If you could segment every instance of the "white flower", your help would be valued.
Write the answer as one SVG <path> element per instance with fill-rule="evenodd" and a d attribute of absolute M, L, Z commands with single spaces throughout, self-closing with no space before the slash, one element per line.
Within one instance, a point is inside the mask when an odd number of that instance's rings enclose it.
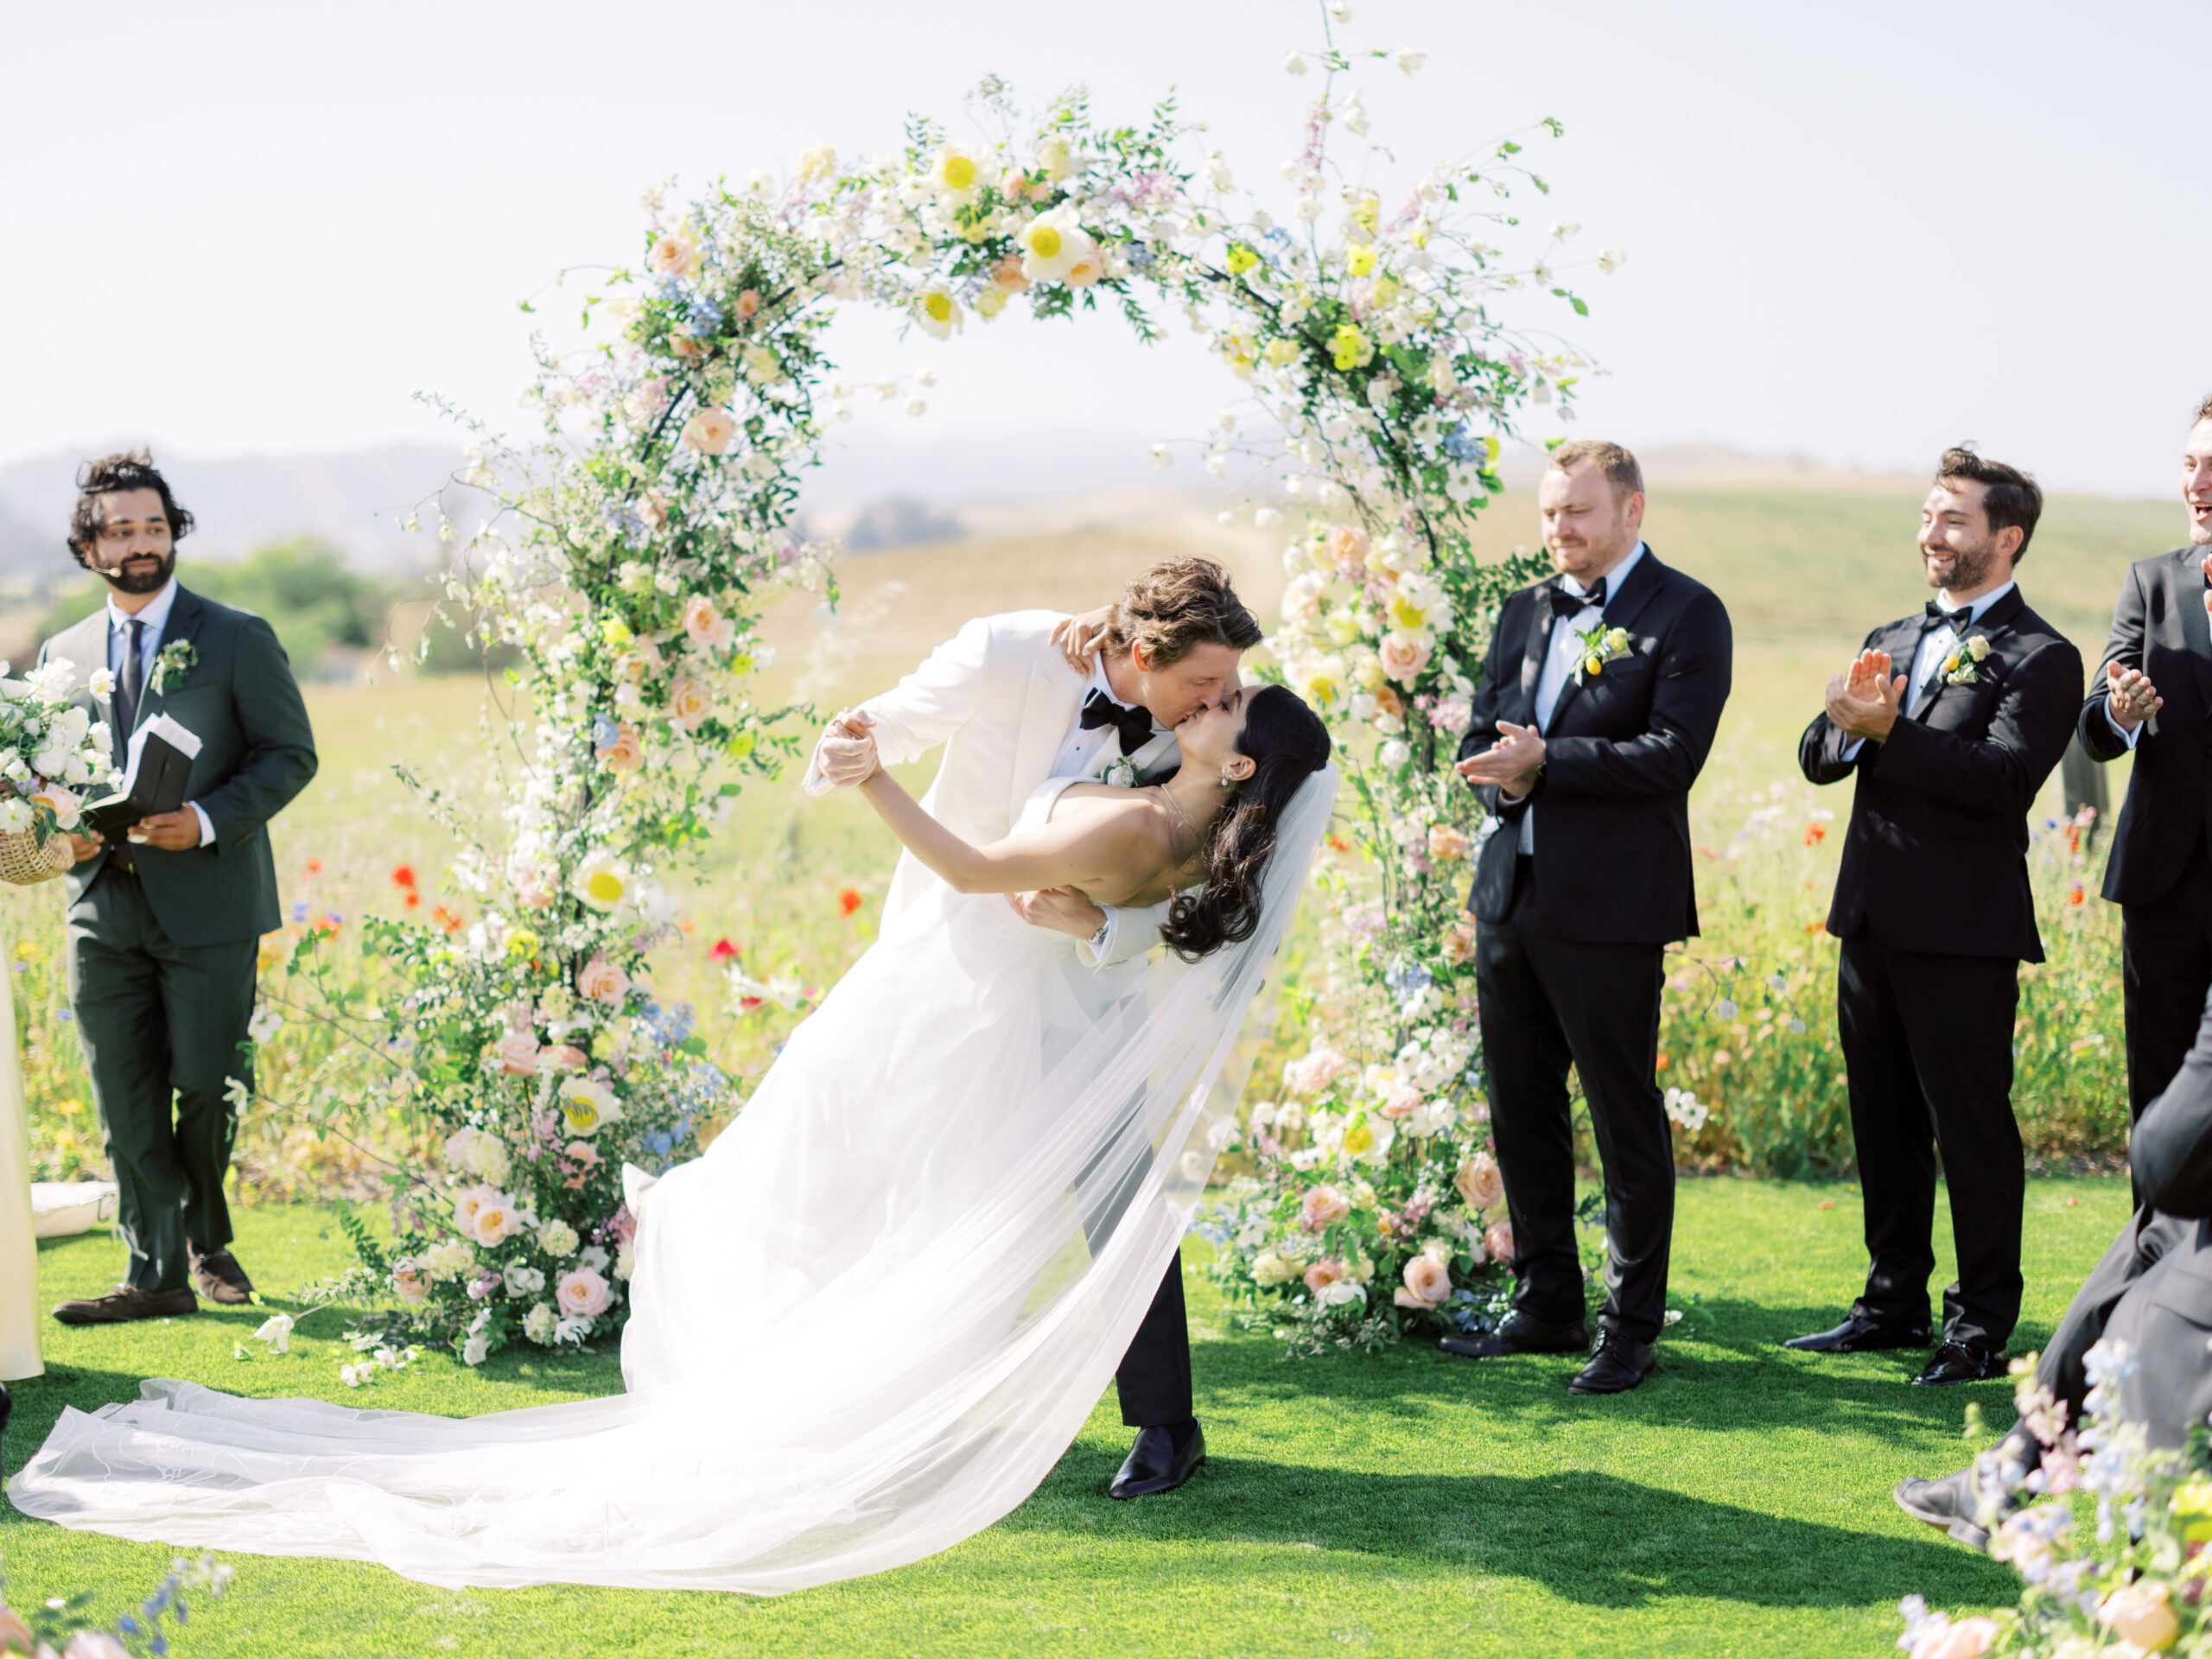
<path fill-rule="evenodd" d="M 264 1321 L 253 1333 L 253 1338 L 269 1343 L 274 1353 L 282 1354 L 289 1352 L 289 1338 L 296 1321 L 294 1317 L 282 1313 L 275 1313 Z"/>
<path fill-rule="evenodd" d="M 914 316 L 925 331 L 936 339 L 947 340 L 964 325 L 964 312 L 948 288 L 941 283 L 931 283 L 917 296 L 912 308 Z"/>
<path fill-rule="evenodd" d="M 364 1361 L 358 1363 L 342 1363 L 340 1368 L 340 1378 L 348 1388 L 358 1388 L 372 1380 L 375 1367 L 372 1362 Z"/>
<path fill-rule="evenodd" d="M 579 1238 L 575 1230 L 564 1221 L 556 1219 L 545 1224 L 537 1233 L 537 1241 L 539 1249 L 549 1257 L 557 1260 L 572 1254 L 577 1248 Z"/>
<path fill-rule="evenodd" d="M 105 703 L 111 700 L 115 682 L 115 676 L 111 671 L 104 667 L 94 671 L 88 683 L 89 690 L 96 701 Z"/>
<path fill-rule="evenodd" d="M 577 1075 L 564 1078 L 557 1095 L 569 1134 L 582 1136 L 595 1135 L 602 1127 L 622 1120 L 623 1115 L 614 1093 L 603 1084 Z"/>
<path fill-rule="evenodd" d="M 1283 63 L 1285 73 L 1294 75 L 1304 75 L 1307 71 L 1307 67 L 1304 55 L 1300 52 L 1294 50 L 1286 54 Z"/>
<path fill-rule="evenodd" d="M 1325 1307 L 1353 1302 L 1365 1303 L 1368 1296 L 1363 1287 L 1347 1280 L 1339 1280 L 1326 1286 L 1315 1294 L 1319 1306 Z"/>
<path fill-rule="evenodd" d="M 524 1333 L 531 1340 L 541 1345 L 548 1345 L 553 1341 L 557 1316 L 550 1304 L 541 1301 L 531 1306 L 524 1321 Z"/>
<path fill-rule="evenodd" d="M 1150 449 L 1154 467 L 1164 468 L 1172 467 L 1174 463 L 1174 455 L 1166 443 L 1155 443 Z"/>
<path fill-rule="evenodd" d="M 489 1354 L 489 1338 L 481 1332 L 467 1337 L 462 1350 L 461 1356 L 464 1363 L 472 1367 L 481 1364 Z"/>
<path fill-rule="evenodd" d="M 1019 235 L 1023 276 L 1033 283 L 1060 281 L 1076 266 L 1087 261 L 1096 264 L 1098 256 L 1096 243 L 1082 226 L 1072 203 L 1064 203 L 1024 226 Z"/>
<path fill-rule="evenodd" d="M 633 1240 L 626 1240 L 620 1245 L 613 1267 L 613 1274 L 618 1281 L 626 1281 L 632 1278 L 635 1269 L 636 1261 Z"/>
<path fill-rule="evenodd" d="M 1616 248 L 1601 251 L 1598 259 L 1598 264 L 1601 271 L 1609 273 L 1625 263 L 1627 256 L 1624 250 Z"/>
<path fill-rule="evenodd" d="M 627 865 L 609 853 L 601 850 L 588 857 L 577 871 L 572 883 L 573 891 L 589 908 L 605 914 L 613 912 L 629 894 L 630 883 Z"/>
<path fill-rule="evenodd" d="M 518 1299 L 543 1289 L 546 1278 L 543 1271 L 518 1262 L 511 1262 L 503 1269 L 502 1277 L 508 1296 Z"/>
<path fill-rule="evenodd" d="M 1348 24 L 1352 19 L 1353 10 L 1348 0 L 1331 0 L 1326 9 L 1331 20 L 1339 25 Z"/>
<path fill-rule="evenodd" d="M 1563 242 L 1579 233 L 1581 227 L 1578 221 L 1556 221 L 1550 227 L 1550 234 L 1554 240 Z"/>
<path fill-rule="evenodd" d="M 1217 192 L 1227 193 L 1234 188 L 1232 174 L 1220 149 L 1216 149 L 1209 151 L 1206 164 L 1206 175 L 1210 186 Z"/>
<path fill-rule="evenodd" d="M 256 1043 L 266 1043 L 273 1039 L 285 1022 L 282 1013 L 273 1008 L 263 1007 L 256 1010 L 249 1020 L 248 1035 Z"/>
<path fill-rule="evenodd" d="M 1341 118 L 1347 130 L 1356 136 L 1364 137 L 1369 130 L 1369 119 L 1358 91 L 1355 89 L 1341 113 Z"/>
<path fill-rule="evenodd" d="M 26 683 L 41 700 L 52 703 L 59 703 L 64 701 L 75 684 L 74 664 L 69 658 L 54 658 L 30 671 L 25 677 Z"/>
<path fill-rule="evenodd" d="M 1408 48 L 1402 48 L 1390 54 L 1391 60 L 1401 71 L 1408 75 L 1414 73 L 1425 65 L 1426 54 Z"/>
<path fill-rule="evenodd" d="M 30 805 L 19 797 L 12 796 L 0 801 L 0 832 L 15 834 L 27 832 L 33 827 L 34 815 Z"/>

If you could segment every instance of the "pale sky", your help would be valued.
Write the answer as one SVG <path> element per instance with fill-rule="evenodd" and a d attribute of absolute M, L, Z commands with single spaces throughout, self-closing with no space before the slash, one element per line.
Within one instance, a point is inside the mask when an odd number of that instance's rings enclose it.
<path fill-rule="evenodd" d="M 788 168 L 818 140 L 850 156 L 894 145 L 906 109 L 962 121 L 961 92 L 994 70 L 1033 102 L 1084 79 L 1102 115 L 1137 119 L 1171 83 L 1245 181 L 1274 189 L 1318 79 L 1283 74 L 1284 49 L 1319 42 L 1319 0 L 1147 0 L 1062 7 L 668 0 L 651 7 L 383 0 L 372 6 L 0 3 L 0 308 L 10 330 L 0 462 L 129 437 L 200 459 L 442 438 L 410 393 L 435 389 L 508 425 L 529 372 L 518 301 L 560 269 L 636 257 L 642 185 Z M 1839 464 L 1922 469 L 1947 442 L 1969 436 L 2063 488 L 2170 495 L 2189 410 L 2212 385 L 2212 226 L 2205 190 L 2212 9 L 2196 0 L 2120 5 L 1708 3 L 1496 5 L 1472 0 L 1356 0 L 1347 44 L 1426 49 L 1424 71 L 1363 70 L 1376 139 L 1394 145 L 1406 175 L 1552 114 L 1567 135 L 1534 151 L 1554 192 L 1533 214 L 1580 221 L 1580 250 L 1624 247 L 1626 267 L 1584 282 L 1594 314 L 1571 330 L 1612 372 L 1586 397 L 1580 430 L 1643 447 L 1703 440 Z M 976 444 L 1050 424 L 1142 442 L 1194 432 L 1236 386 L 1188 337 L 1147 353 L 1110 322 L 1055 328 L 1013 314 L 946 346 L 865 319 L 836 334 L 855 377 L 932 365 L 943 377 L 923 421 L 870 412 L 887 437 Z"/>

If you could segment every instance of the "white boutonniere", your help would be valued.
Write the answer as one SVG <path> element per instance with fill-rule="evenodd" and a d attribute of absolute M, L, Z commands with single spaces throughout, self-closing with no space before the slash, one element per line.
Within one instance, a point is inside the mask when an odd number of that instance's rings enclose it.
<path fill-rule="evenodd" d="M 1941 666 L 1942 682 L 1947 685 L 1968 685 L 1980 683 L 1979 665 L 1988 657 L 1991 648 L 1986 637 L 1977 634 L 1972 636 L 1946 656 Z"/>
<path fill-rule="evenodd" d="M 1108 785 L 1119 788 L 1135 788 L 1138 783 L 1139 772 L 1133 761 L 1128 756 L 1121 756 L 1115 759 L 1105 770 L 1102 780 Z"/>
<path fill-rule="evenodd" d="M 155 691 L 166 695 L 183 680 L 198 661 L 196 649 L 189 640 L 177 640 L 164 645 L 156 656 L 150 683 Z"/>
<path fill-rule="evenodd" d="M 1580 645 L 1580 657 L 1574 674 L 1577 685 L 1599 676 L 1606 664 L 1633 654 L 1630 637 L 1624 627 L 1605 628 L 1601 623 L 1576 634 Z"/>

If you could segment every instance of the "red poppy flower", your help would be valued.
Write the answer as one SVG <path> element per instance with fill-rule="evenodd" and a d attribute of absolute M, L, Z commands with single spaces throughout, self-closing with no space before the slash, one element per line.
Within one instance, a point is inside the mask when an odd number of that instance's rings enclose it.
<path fill-rule="evenodd" d="M 1824 825 L 1818 823 L 1808 823 L 1803 836 L 1803 844 L 1808 847 L 1819 844 L 1824 840 L 1827 832 Z"/>
<path fill-rule="evenodd" d="M 404 864 L 392 869 L 391 879 L 394 885 L 403 889 L 414 889 L 417 885 L 416 874 L 410 866 Z"/>
<path fill-rule="evenodd" d="M 318 859 L 311 859 L 307 861 L 305 868 L 307 874 L 313 875 L 320 873 L 322 868 L 321 861 Z"/>
<path fill-rule="evenodd" d="M 739 948 L 726 938 L 720 938 L 710 948 L 709 954 L 712 960 L 721 961 L 734 959 L 740 955 Z"/>
<path fill-rule="evenodd" d="M 863 899 L 857 891 L 849 887 L 839 890 L 837 900 L 841 917 L 850 917 L 861 906 Z"/>

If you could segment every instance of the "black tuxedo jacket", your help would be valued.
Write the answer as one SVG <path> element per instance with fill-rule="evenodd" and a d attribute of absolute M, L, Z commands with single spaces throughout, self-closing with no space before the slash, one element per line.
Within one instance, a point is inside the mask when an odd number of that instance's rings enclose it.
<path fill-rule="evenodd" d="M 1520 803 L 1504 803 L 1494 785 L 1477 791 L 1490 811 L 1469 906 L 1479 921 L 1502 922 L 1511 904 L 1521 815 L 1535 805 L 1534 887 L 1514 911 L 1516 921 L 1573 942 L 1665 944 L 1698 932 L 1687 805 L 1689 791 L 1706 760 L 1732 685 L 1732 640 L 1729 619 L 1718 596 L 1694 580 L 1662 564 L 1650 546 L 1604 607 L 1604 626 L 1627 629 L 1632 649 L 1580 685 L 1569 679 L 1545 728 L 1546 763 L 1535 791 Z M 1560 580 L 1555 576 L 1512 594 L 1503 603 L 1460 758 L 1484 751 L 1498 739 L 1497 722 L 1534 723 L 1535 694 L 1555 620 L 1550 600 Z"/>
<path fill-rule="evenodd" d="M 1852 761 L 1840 758 L 1852 740 L 1819 715 L 1801 738 L 1800 765 L 1809 781 L 1821 785 L 1858 773 L 1851 818 L 1827 928 L 1840 938 L 1867 928 L 1885 946 L 1917 951 L 2043 961 L 2026 867 L 2027 817 L 2037 793 L 2061 758 L 2072 729 L 2083 683 L 2082 657 L 2071 643 L 2028 607 L 2016 586 L 1967 631 L 1990 643 L 1974 683 L 1946 685 L 1939 668 L 1884 742 L 1866 741 Z M 1889 653 L 1898 674 L 1909 676 L 1924 628 L 1917 613 L 1874 630 L 1865 645 Z"/>
<path fill-rule="evenodd" d="M 2106 667 L 2114 663 L 2147 674 L 2164 704 L 2139 738 L 2127 793 L 2113 837 L 2103 891 L 2105 899 L 2126 905 L 2153 905 L 2171 893 L 2193 849 L 2204 842 L 2208 817 L 2208 741 L 2212 739 L 2212 627 L 2204 607 L 2207 584 L 2200 566 L 2208 549 L 2191 547 L 2133 563 L 2119 594 L 2106 652 L 2077 716 L 2082 748 L 2099 762 L 2115 759 L 2126 750 L 2106 718 Z"/>

